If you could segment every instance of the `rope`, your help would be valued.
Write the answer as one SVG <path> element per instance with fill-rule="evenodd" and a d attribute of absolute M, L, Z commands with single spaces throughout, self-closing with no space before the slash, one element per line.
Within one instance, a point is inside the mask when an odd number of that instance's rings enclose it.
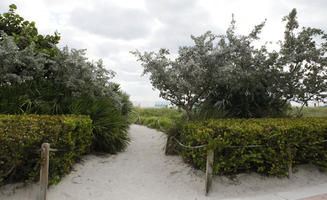
<path fill-rule="evenodd" d="M 172 138 L 181 146 L 185 148 L 195 149 L 202 148 L 206 146 L 207 146 L 207 144 L 196 146 L 188 146 L 183 144 L 174 137 Z"/>
<path fill-rule="evenodd" d="M 16 167 L 16 166 L 15 162 L 11 168 L 10 168 L 8 172 L 0 176 L 1 178 L 4 177 L 8 176 Z"/>
<path fill-rule="evenodd" d="M 247 145 L 243 146 L 227 146 L 227 148 L 253 148 L 265 146 L 266 145 Z"/>
<path fill-rule="evenodd" d="M 173 138 L 177 143 L 178 144 L 183 147 L 185 148 L 194 149 L 202 148 L 208 145 L 209 144 L 205 144 L 196 146 L 189 146 L 185 145 L 178 140 L 174 137 Z M 224 146 L 227 148 L 253 148 L 262 147 L 266 145 L 246 145 L 244 146 Z M 324 140 L 320 142 L 315 142 L 311 144 L 316 144 L 323 143 L 327 142 L 327 140 Z M 304 144 L 310 144 L 308 143 L 301 143 Z"/>
<path fill-rule="evenodd" d="M 58 152 L 69 151 L 73 151 L 75 150 L 70 150 L 58 149 L 50 148 L 49 151 L 52 152 Z M 37 149 L 39 150 L 35 150 L 38 152 L 42 151 L 42 149 Z"/>

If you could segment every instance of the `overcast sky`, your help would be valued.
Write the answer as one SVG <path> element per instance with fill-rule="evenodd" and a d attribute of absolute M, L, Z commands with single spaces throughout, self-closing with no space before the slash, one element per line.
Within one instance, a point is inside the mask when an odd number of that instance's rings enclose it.
<path fill-rule="evenodd" d="M 92 60 L 103 59 L 107 68 L 116 72 L 115 82 L 120 83 L 122 89 L 130 95 L 132 101 L 139 103 L 143 106 L 153 106 L 155 101 L 160 101 L 158 91 L 153 90 L 147 76 L 142 77 L 142 67 L 129 52 L 137 49 L 141 51 L 153 51 L 162 48 L 167 48 L 176 53 L 179 46 L 193 44 L 190 35 L 198 36 L 209 30 L 217 34 L 225 32 L 231 20 L 232 13 L 234 13 L 237 24 L 238 33 L 243 34 L 249 33 L 255 25 L 267 19 L 266 25 L 261 35 L 263 41 L 278 41 L 283 37 L 284 24 L 281 19 L 290 12 L 292 8 L 296 8 L 298 12 L 298 19 L 301 26 L 309 26 L 322 29 L 327 33 L 327 0 L 217 0 L 24 0 L 0 0 L 0 12 L 2 13 L 8 10 L 8 6 L 12 3 L 16 4 L 18 8 L 17 13 L 29 21 L 35 21 L 40 33 L 45 34 L 51 34 L 57 30 L 61 35 L 60 46 L 69 46 L 70 48 L 87 49 L 87 56 Z"/>

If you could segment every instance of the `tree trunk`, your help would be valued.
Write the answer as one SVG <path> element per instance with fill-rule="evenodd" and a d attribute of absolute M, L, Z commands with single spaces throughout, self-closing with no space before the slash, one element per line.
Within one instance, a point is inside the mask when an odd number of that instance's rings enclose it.
<path fill-rule="evenodd" d="M 193 118 L 193 114 L 192 109 L 186 109 L 187 117 L 188 121 L 191 121 Z"/>

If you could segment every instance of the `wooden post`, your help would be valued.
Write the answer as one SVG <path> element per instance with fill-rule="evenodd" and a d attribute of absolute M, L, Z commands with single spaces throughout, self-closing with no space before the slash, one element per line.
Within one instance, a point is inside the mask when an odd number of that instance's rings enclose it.
<path fill-rule="evenodd" d="M 138 115 L 137 121 L 134 123 L 138 123 L 140 120 L 140 115 Z"/>
<path fill-rule="evenodd" d="M 293 175 L 292 168 L 292 158 L 290 145 L 287 146 L 288 161 L 288 178 L 291 179 Z"/>
<path fill-rule="evenodd" d="M 205 195 L 208 195 L 208 193 L 210 189 L 212 184 L 213 170 L 214 153 L 214 150 L 208 150 L 207 155 L 206 169 L 206 173 L 205 190 Z"/>
<path fill-rule="evenodd" d="M 168 155 L 169 153 L 170 144 L 171 140 L 171 136 L 169 135 L 168 134 L 165 148 L 165 155 Z"/>
<path fill-rule="evenodd" d="M 43 143 L 41 147 L 41 160 L 40 179 L 40 193 L 39 200 L 47 200 L 47 193 L 48 181 L 49 163 L 49 156 L 50 144 L 48 143 Z"/>

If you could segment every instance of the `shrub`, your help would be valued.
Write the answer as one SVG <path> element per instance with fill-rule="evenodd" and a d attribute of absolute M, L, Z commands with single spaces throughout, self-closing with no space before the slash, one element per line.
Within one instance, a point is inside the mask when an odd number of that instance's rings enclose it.
<path fill-rule="evenodd" d="M 179 152 L 187 162 L 191 163 L 196 167 L 205 170 L 206 164 L 206 153 L 208 149 L 214 149 L 215 153 L 214 162 L 214 174 L 232 174 L 252 171 L 269 175 L 274 175 L 282 177 L 288 175 L 288 163 L 297 164 L 312 163 L 326 170 L 327 168 L 327 144 L 322 142 L 327 139 L 327 118 L 279 118 L 269 119 L 265 119 L 230 119 L 190 122 L 183 125 L 176 129 L 174 133 L 179 133 L 178 137 L 184 144 L 192 146 L 203 144 L 208 144 L 206 148 L 189 150 L 180 148 Z M 246 145 L 263 145 L 255 148 L 239 148 Z M 291 157 L 288 156 L 288 145 L 291 152 Z"/>
<path fill-rule="evenodd" d="M 40 154 L 39 150 L 42 143 L 46 142 L 50 143 L 51 147 L 61 150 L 56 152 L 50 152 L 49 184 L 58 183 L 61 177 L 70 171 L 73 164 L 80 159 L 82 155 L 89 152 L 93 140 L 92 129 L 92 122 L 90 118 L 86 116 L 68 115 L 59 115 L 55 116 L 45 115 L 0 115 L 0 183 L 26 180 L 37 180 L 39 176 L 40 164 Z"/>
<path fill-rule="evenodd" d="M 115 153 L 122 150 L 126 148 L 130 140 L 127 133 L 129 125 L 127 121 L 128 116 L 123 116 L 121 110 L 116 107 L 112 101 L 110 97 L 106 97 L 100 98 L 96 100 L 86 97 L 84 97 L 74 102 L 72 108 L 72 113 L 76 114 L 80 114 L 89 115 L 93 122 L 93 133 L 95 137 L 94 139 L 93 150 L 98 151 L 110 153 Z"/>

